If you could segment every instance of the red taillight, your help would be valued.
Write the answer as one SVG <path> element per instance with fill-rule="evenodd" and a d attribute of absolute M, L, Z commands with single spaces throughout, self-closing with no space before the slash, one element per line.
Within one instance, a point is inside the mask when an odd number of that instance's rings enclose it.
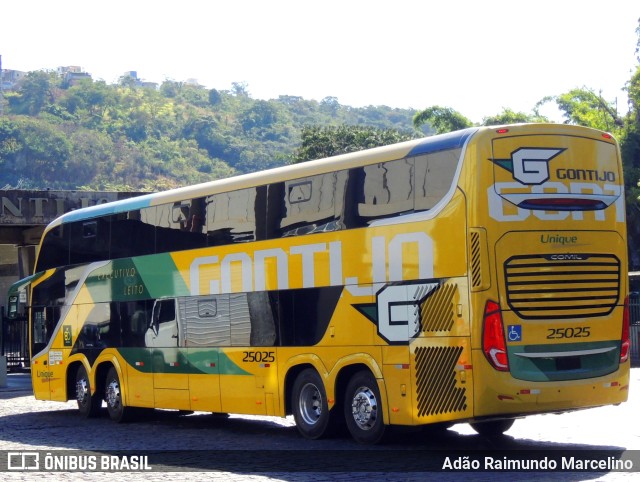
<path fill-rule="evenodd" d="M 627 361 L 629 357 L 630 347 L 630 316 L 629 299 L 627 296 L 625 299 L 621 340 L 620 363 L 623 363 Z"/>
<path fill-rule="evenodd" d="M 483 324 L 483 350 L 486 357 L 489 362 L 496 370 L 505 371 L 509 369 L 505 338 L 500 306 L 497 302 L 487 301 L 485 308 Z"/>

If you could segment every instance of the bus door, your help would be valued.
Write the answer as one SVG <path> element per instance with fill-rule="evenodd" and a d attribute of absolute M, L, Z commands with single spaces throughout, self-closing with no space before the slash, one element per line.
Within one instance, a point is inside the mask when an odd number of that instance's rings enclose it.
<path fill-rule="evenodd" d="M 67 401 L 66 384 L 66 361 L 72 348 L 72 332 L 76 317 L 76 307 L 72 306 L 58 330 L 54 332 L 61 311 L 59 307 L 32 307 L 32 340 L 35 355 L 32 361 L 32 380 L 34 393 L 39 398 L 50 400 Z M 44 344 L 50 341 L 47 351 Z"/>
<path fill-rule="evenodd" d="M 152 312 L 152 319 L 145 336 L 145 345 L 150 350 L 152 363 L 155 406 L 159 408 L 171 408 L 190 410 L 188 376 L 188 364 L 181 347 L 182 336 L 177 315 L 176 299 L 162 299 L 155 301 Z"/>

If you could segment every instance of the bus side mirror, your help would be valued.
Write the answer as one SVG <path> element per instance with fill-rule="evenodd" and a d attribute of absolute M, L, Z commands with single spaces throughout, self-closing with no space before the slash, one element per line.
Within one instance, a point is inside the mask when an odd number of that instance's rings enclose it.
<path fill-rule="evenodd" d="M 18 311 L 19 299 L 18 295 L 11 295 L 8 299 L 7 317 L 10 319 L 15 319 L 18 315 Z"/>

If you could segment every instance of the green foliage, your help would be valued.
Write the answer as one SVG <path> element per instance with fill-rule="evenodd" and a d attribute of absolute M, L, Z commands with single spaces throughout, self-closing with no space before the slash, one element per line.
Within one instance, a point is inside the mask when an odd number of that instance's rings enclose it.
<path fill-rule="evenodd" d="M 302 131 L 302 144 L 292 157 L 292 163 L 298 163 L 328 157 L 335 155 L 371 148 L 409 140 L 415 137 L 415 134 L 406 134 L 393 129 L 381 129 L 373 127 L 340 125 L 342 126 L 306 126 Z"/>
<path fill-rule="evenodd" d="M 535 113 L 529 114 L 522 112 L 516 112 L 508 108 L 503 108 L 502 112 L 496 115 L 483 118 L 482 125 L 487 126 L 492 126 L 509 124 L 528 123 L 535 123 L 548 122 L 548 119 Z"/>
<path fill-rule="evenodd" d="M 433 106 L 416 113 L 413 119 L 413 124 L 416 129 L 420 128 L 422 125 L 427 124 L 439 134 L 467 128 L 473 125 L 471 121 L 455 110 L 449 107 Z"/>
<path fill-rule="evenodd" d="M 56 126 L 36 118 L 23 117 L 15 120 L 9 119 L 0 119 L 0 165 L 6 183 L 12 184 L 22 180 L 25 187 L 43 186 L 54 187 L 58 186 L 58 176 L 66 170 L 72 147 L 64 133 Z"/>
<path fill-rule="evenodd" d="M 159 190 L 278 166 L 288 163 L 301 142 L 301 131 L 303 125 L 334 126 L 348 124 L 411 132 L 412 110 L 377 107 L 353 108 L 340 105 L 336 97 L 328 97 L 319 102 L 294 96 L 283 96 L 268 101 L 251 99 L 246 82 L 233 82 L 231 91 L 209 90 L 197 85 L 167 80 L 157 89 L 139 87 L 131 76 L 123 76 L 115 86 L 89 79 L 68 83 L 54 72 L 31 72 L 17 90 L 4 93 L 7 103 L 4 117 L 0 119 L 0 165 L 3 169 L 0 183 L 33 188 L 90 189 Z"/>
<path fill-rule="evenodd" d="M 22 85 L 20 91 L 17 95 L 8 96 L 9 107 L 15 112 L 21 114 L 34 116 L 40 113 L 44 107 L 53 102 L 52 84 L 53 74 L 41 71 L 29 72 L 22 81 Z"/>
<path fill-rule="evenodd" d="M 557 96 L 547 97 L 543 98 L 536 107 L 540 107 L 547 102 L 555 102 L 565 118 L 567 123 L 590 127 L 618 134 L 624 126 L 624 120 L 618 116 L 615 103 L 605 100 L 602 96 L 591 89 L 584 87 L 570 90 L 569 92 Z"/>

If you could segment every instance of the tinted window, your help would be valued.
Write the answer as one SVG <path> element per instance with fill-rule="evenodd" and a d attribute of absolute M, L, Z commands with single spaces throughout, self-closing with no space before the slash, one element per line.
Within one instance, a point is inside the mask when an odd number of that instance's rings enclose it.
<path fill-rule="evenodd" d="M 156 252 L 161 253 L 173 251 L 193 249 L 207 246 L 207 238 L 204 230 L 206 214 L 206 202 L 204 198 L 199 198 L 157 206 L 156 227 Z"/>
<path fill-rule="evenodd" d="M 145 346 L 145 334 L 150 325 L 152 317 L 153 301 L 149 300 L 142 300 L 133 302 L 119 302 L 117 307 L 121 324 L 121 330 L 124 347 L 141 347 Z"/>
<path fill-rule="evenodd" d="M 75 222 L 68 225 L 70 233 L 70 263 L 75 264 L 86 263 L 109 259 L 110 255 L 109 251 L 111 224 L 108 218 L 100 218 L 96 219 Z"/>
<path fill-rule="evenodd" d="M 216 194 L 206 197 L 206 220 L 205 227 L 208 239 L 208 246 L 214 246 L 242 242 L 254 241 L 258 239 L 257 232 L 257 221 L 260 216 L 256 217 L 258 192 L 257 187 L 224 193 Z"/>
<path fill-rule="evenodd" d="M 271 229 L 268 237 L 284 237 L 338 230 L 342 228 L 341 218 L 348 174 L 347 171 L 339 171 L 284 182 L 269 186 L 268 201 L 268 222 Z"/>
<path fill-rule="evenodd" d="M 112 224 L 111 229 L 111 259 L 152 254 L 155 252 L 155 226 L 157 222 L 157 211 L 155 207 L 127 212 L 115 215 L 110 218 Z"/>
<path fill-rule="evenodd" d="M 413 160 L 406 159 L 380 163 L 349 170 L 349 186 L 348 187 L 346 221 L 349 228 L 363 227 L 378 219 L 391 217 L 412 212 L 414 207 L 414 169 Z"/>
<path fill-rule="evenodd" d="M 69 264 L 69 225 L 61 225 L 49 231 L 44 238 L 41 245 L 36 267 L 35 272 L 42 271 L 55 267 Z"/>
<path fill-rule="evenodd" d="M 84 323 L 78 335 L 75 345 L 75 349 L 79 350 L 95 348 L 104 348 L 114 346 L 120 346 L 121 342 L 120 337 L 120 324 L 117 312 L 112 313 L 111 306 L 109 303 L 98 303 L 94 305 L 83 305 L 79 308 L 81 316 L 83 311 L 88 309 Z"/>
<path fill-rule="evenodd" d="M 415 210 L 425 210 L 433 208 L 446 194 L 451 188 L 461 153 L 461 149 L 453 149 L 449 150 L 436 152 L 414 158 L 415 168 Z"/>

